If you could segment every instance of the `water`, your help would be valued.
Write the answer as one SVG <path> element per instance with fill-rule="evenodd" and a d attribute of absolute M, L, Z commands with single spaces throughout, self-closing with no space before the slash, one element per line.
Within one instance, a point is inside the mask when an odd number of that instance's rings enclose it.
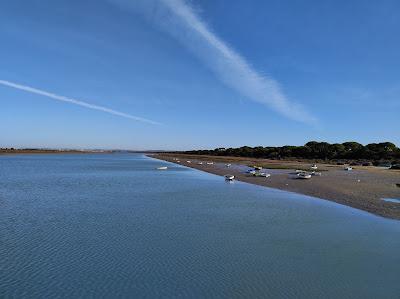
<path fill-rule="evenodd" d="M 190 298 L 400 298 L 400 222 L 381 218 L 356 210 L 318 199 L 241 183 L 226 183 L 223 178 L 133 154 L 83 155 L 46 155 L 0 156 L 0 298 L 76 298 L 80 297 L 103 298 Z M 168 165 L 168 171 L 156 171 L 156 166 Z"/>

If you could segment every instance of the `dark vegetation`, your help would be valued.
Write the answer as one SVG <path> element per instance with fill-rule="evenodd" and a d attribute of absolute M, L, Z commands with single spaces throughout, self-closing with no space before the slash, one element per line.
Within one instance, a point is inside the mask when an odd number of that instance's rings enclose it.
<path fill-rule="evenodd" d="M 376 143 L 372 143 L 365 146 L 356 142 L 347 142 L 340 144 L 338 143 L 332 144 L 325 142 L 310 141 L 303 146 L 262 147 L 264 146 L 251 147 L 245 146 L 238 148 L 217 148 L 213 150 L 198 150 L 188 151 L 185 153 L 192 154 L 223 156 L 231 156 L 255 158 L 278 159 L 299 159 L 318 160 L 334 162 L 339 164 L 346 163 L 351 163 L 355 165 L 377 165 L 398 167 L 400 163 L 400 149 L 395 144 L 388 142 Z"/>

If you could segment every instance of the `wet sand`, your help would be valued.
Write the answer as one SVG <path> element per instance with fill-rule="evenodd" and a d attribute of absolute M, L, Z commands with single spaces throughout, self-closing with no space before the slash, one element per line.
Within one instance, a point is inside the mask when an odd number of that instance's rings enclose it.
<path fill-rule="evenodd" d="M 314 176 L 308 180 L 299 180 L 294 173 L 294 169 L 301 169 L 308 170 L 311 166 L 309 162 L 283 161 L 260 159 L 250 159 L 235 157 L 223 157 L 164 153 L 166 154 L 151 154 L 152 157 L 182 165 L 218 175 L 233 174 L 237 180 L 249 183 L 308 195 L 332 201 L 388 218 L 400 219 L 400 203 L 382 201 L 382 198 L 391 198 L 400 199 L 400 188 L 395 184 L 400 184 L 400 171 L 374 167 L 353 167 L 353 171 L 345 171 L 343 166 L 323 164 L 318 164 L 318 171 L 321 171 L 321 176 Z M 254 177 L 245 173 L 251 164 L 261 166 L 272 175 L 268 178 L 262 177 Z M 211 165 L 205 163 L 198 165 L 199 161 L 215 163 Z M 226 167 L 226 163 L 232 163 L 231 167 Z M 179 159 L 179 164 L 174 158 Z M 187 163 L 188 159 L 193 163 Z"/>

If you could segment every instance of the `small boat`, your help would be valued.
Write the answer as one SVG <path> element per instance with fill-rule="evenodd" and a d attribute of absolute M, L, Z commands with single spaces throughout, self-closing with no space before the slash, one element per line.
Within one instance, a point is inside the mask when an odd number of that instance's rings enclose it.
<path fill-rule="evenodd" d="M 322 175 L 321 172 L 312 171 L 311 174 L 311 175 L 316 176 L 321 176 Z"/>
<path fill-rule="evenodd" d="M 303 173 L 298 173 L 297 176 L 299 179 L 311 179 L 311 174 L 305 173 L 307 172 L 301 172 Z"/>
<path fill-rule="evenodd" d="M 254 170 L 262 170 L 262 167 L 260 166 L 253 166 Z"/>
<path fill-rule="evenodd" d="M 256 171 L 254 170 L 250 170 L 246 171 L 246 173 L 254 175 L 255 173 L 256 175 Z"/>
<path fill-rule="evenodd" d="M 349 171 L 353 170 L 354 169 L 350 166 L 348 166 L 344 168 L 344 170 Z"/>
<path fill-rule="evenodd" d="M 227 167 L 230 167 L 232 165 L 228 163 L 229 164 L 224 165 Z"/>
<path fill-rule="evenodd" d="M 157 167 L 157 170 L 166 170 L 169 168 L 167 166 L 163 166 L 161 167 Z"/>
<path fill-rule="evenodd" d="M 211 162 L 208 162 L 205 164 L 209 165 L 213 165 L 215 163 Z"/>
<path fill-rule="evenodd" d="M 196 164 L 200 165 L 203 165 L 203 162 L 199 162 Z"/>
<path fill-rule="evenodd" d="M 298 169 L 297 169 L 296 168 L 295 173 L 302 173 L 306 171 Z"/>
<path fill-rule="evenodd" d="M 311 167 L 311 169 L 316 170 L 318 169 L 317 165 L 315 164 L 314 163 Z"/>
<path fill-rule="evenodd" d="M 235 175 L 226 175 L 224 176 L 225 180 L 229 181 L 233 181 L 235 177 L 233 176 Z"/>
<path fill-rule="evenodd" d="M 190 164 L 192 162 L 189 160 L 185 162 L 188 162 L 186 163 Z"/>
<path fill-rule="evenodd" d="M 178 160 L 175 162 L 179 163 L 182 161 Z"/>
<path fill-rule="evenodd" d="M 254 176 L 259 177 L 265 177 L 267 178 L 271 176 L 269 173 L 261 172 L 257 172 L 253 174 Z"/>

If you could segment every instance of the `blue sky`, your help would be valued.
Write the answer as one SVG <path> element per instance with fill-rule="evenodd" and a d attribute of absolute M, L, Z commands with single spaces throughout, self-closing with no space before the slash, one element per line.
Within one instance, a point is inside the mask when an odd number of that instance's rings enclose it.
<path fill-rule="evenodd" d="M 394 1 L 266 1 L 101 0 L 31 0 L 0 1 L 0 146 L 33 147 L 156 149 L 183 149 L 249 145 L 299 145 L 311 140 L 338 142 L 353 140 L 363 143 L 390 141 L 400 145 L 400 121 L 398 115 L 400 107 L 400 2 Z"/>

